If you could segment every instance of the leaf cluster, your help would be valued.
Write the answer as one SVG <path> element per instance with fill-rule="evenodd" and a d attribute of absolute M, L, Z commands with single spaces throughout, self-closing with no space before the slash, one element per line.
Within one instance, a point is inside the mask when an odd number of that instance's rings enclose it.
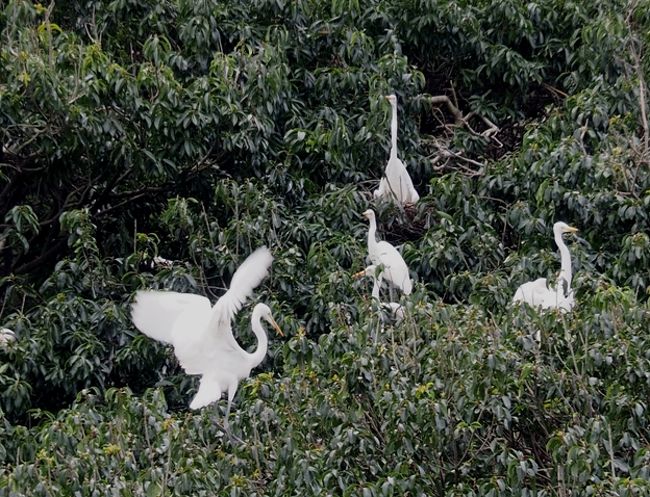
<path fill-rule="evenodd" d="M 23 0 L 8 0 L 0 8 L 0 321 L 16 333 L 17 341 L 0 345 L 0 495 L 218 495 L 643 495 L 648 493 L 648 299 L 650 284 L 650 138 L 647 103 L 649 8 L 646 0 L 572 1 L 321 1 L 111 0 L 41 4 Z M 144 288 L 200 293 L 216 300 L 245 256 L 264 243 L 275 253 L 272 273 L 255 294 L 270 305 L 288 339 L 271 343 L 268 359 L 239 392 L 230 425 L 244 443 L 231 443 L 220 430 L 217 408 L 189 414 L 185 406 L 197 383 L 183 374 L 169 350 L 137 333 L 129 319 L 132 292 Z M 397 324 L 368 298 L 371 283 L 350 277 L 365 267 L 367 225 L 359 215 L 371 205 L 378 213 L 379 237 L 399 247 L 416 281 L 414 295 L 402 299 L 407 319 Z M 558 259 L 549 231 L 558 219 L 579 227 L 581 235 L 570 240 L 577 307 L 570 317 L 509 308 L 514 289 L 525 281 L 557 273 Z M 394 92 L 399 100 L 399 153 L 423 198 L 408 210 L 370 200 L 389 154 L 389 108 L 382 96 Z M 246 309 L 233 326 L 242 344 L 251 345 Z M 445 95 L 458 111 L 433 103 Z"/>

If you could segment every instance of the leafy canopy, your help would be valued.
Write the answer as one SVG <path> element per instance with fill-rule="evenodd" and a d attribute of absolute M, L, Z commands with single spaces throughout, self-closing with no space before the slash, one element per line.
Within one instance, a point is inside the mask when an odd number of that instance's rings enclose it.
<path fill-rule="evenodd" d="M 647 88 L 650 6 L 646 0 L 566 1 L 341 1 L 92 0 L 45 4 L 10 0 L 0 5 L 0 255 L 1 325 L 15 330 L 18 340 L 0 349 L 0 495 L 113 494 L 240 495 L 642 495 L 648 493 L 648 453 L 650 233 L 649 125 Z M 255 297 L 270 304 L 289 339 L 271 342 L 269 358 L 238 394 L 231 426 L 247 443 L 235 446 L 222 438 L 214 411 L 186 412 L 197 379 L 183 375 L 169 350 L 139 334 L 131 325 L 128 305 L 135 289 L 161 288 L 218 297 L 245 256 L 264 243 L 276 256 L 272 272 Z M 369 298 L 370 282 L 352 282 L 351 274 L 365 267 L 367 225 L 361 219 L 388 158 L 389 108 L 381 96 L 394 92 L 399 98 L 399 151 L 423 199 L 411 210 L 376 204 L 381 238 L 398 245 L 417 280 L 403 323 L 391 323 Z M 581 228 L 571 243 L 577 308 L 569 317 L 508 307 L 515 288 L 524 281 L 556 273 L 559 263 L 549 228 L 559 219 Z M 242 344 L 251 344 L 246 310 L 235 323 Z M 541 329 L 541 347 L 531 339 Z"/>

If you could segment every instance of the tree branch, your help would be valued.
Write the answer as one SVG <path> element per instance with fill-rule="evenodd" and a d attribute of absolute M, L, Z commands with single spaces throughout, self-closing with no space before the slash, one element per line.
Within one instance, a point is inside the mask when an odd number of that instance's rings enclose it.
<path fill-rule="evenodd" d="M 439 95 L 437 96 L 430 96 L 429 101 L 433 104 L 438 104 L 442 103 L 446 104 L 448 109 L 453 115 L 455 120 L 455 124 L 460 125 L 465 124 L 465 119 L 462 113 L 451 101 L 446 95 Z"/>
<path fill-rule="evenodd" d="M 447 95 L 438 95 L 436 96 L 431 96 L 427 99 L 433 104 L 445 104 L 454 117 L 455 123 L 457 125 L 464 125 L 474 134 L 488 138 L 492 138 L 501 130 L 492 121 L 485 117 L 478 115 L 473 111 L 464 116 L 460 110 L 451 100 Z M 472 129 L 469 123 L 469 119 L 476 115 L 489 127 L 484 132 L 479 133 Z M 499 142 L 501 146 L 503 145 Z"/>

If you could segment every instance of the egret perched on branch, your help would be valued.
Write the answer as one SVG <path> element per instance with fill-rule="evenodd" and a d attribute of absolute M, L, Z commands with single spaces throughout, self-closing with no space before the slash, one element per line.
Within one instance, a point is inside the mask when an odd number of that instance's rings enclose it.
<path fill-rule="evenodd" d="M 371 274 L 376 278 L 373 290 L 373 296 L 378 295 L 380 287 L 384 278 L 389 281 L 392 285 L 398 287 L 405 295 L 409 295 L 412 290 L 412 282 L 409 275 L 408 267 L 397 249 L 387 242 L 383 241 L 378 242 L 376 239 L 376 218 L 373 209 L 368 209 L 362 215 L 369 220 L 368 243 L 368 254 L 373 266 L 369 266 Z M 383 269 L 377 274 L 377 269 L 380 265 Z M 362 272 L 368 275 L 368 268 Z"/>
<path fill-rule="evenodd" d="M 379 188 L 372 193 L 375 198 L 381 197 L 395 199 L 402 205 L 407 204 L 414 204 L 419 200 L 419 196 L 413 185 L 412 181 L 403 162 L 397 157 L 397 128 L 398 124 L 397 115 L 397 97 L 393 94 L 385 97 L 390 103 L 392 108 L 391 129 L 391 147 L 389 160 L 385 169 L 384 176 L 380 181 Z"/>
<path fill-rule="evenodd" d="M 546 278 L 541 278 L 525 283 L 518 287 L 513 298 L 513 303 L 521 302 L 525 302 L 532 306 L 539 307 L 543 309 L 556 308 L 563 312 L 567 312 L 571 311 L 575 304 L 574 295 L 571 289 L 572 275 L 571 259 L 569 250 L 561 236 L 565 233 L 574 233 L 579 230 L 563 222 L 556 222 L 553 227 L 554 239 L 559 249 L 561 261 L 561 267 L 559 275 L 554 287 L 550 286 Z M 539 331 L 537 337 L 539 341 Z"/>
<path fill-rule="evenodd" d="M 252 368 L 256 367 L 266 356 L 268 345 L 268 337 L 261 323 L 263 318 L 282 336 L 281 330 L 273 318 L 269 306 L 260 303 L 255 306 L 252 315 L 252 330 L 258 341 L 256 349 L 252 354 L 240 347 L 233 335 L 231 321 L 255 288 L 268 273 L 273 258 L 267 247 L 261 247 L 251 254 L 236 271 L 232 278 L 229 290 L 212 306 L 206 297 L 194 294 L 159 291 L 138 291 L 132 307 L 132 320 L 137 328 L 151 338 L 173 345 L 175 354 L 186 373 L 201 376 L 199 389 L 190 404 L 190 409 L 198 409 L 219 400 L 223 392 L 227 392 L 228 400 L 224 424 L 227 426 L 231 404 L 240 380 L 248 377 Z"/>

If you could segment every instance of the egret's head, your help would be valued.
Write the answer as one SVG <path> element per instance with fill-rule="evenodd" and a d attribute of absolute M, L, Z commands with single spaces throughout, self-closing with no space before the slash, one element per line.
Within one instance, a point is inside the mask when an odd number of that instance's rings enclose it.
<path fill-rule="evenodd" d="M 561 234 L 570 233 L 574 233 L 578 231 L 578 229 L 567 224 L 563 222 L 556 222 L 553 227 L 554 232 L 557 233 Z"/>
<path fill-rule="evenodd" d="M 254 313 L 258 314 L 259 316 L 270 324 L 280 336 L 284 336 L 284 334 L 277 323 L 272 316 L 271 309 L 265 304 L 260 303 L 255 306 Z"/>
<path fill-rule="evenodd" d="M 362 215 L 365 219 L 370 220 L 375 218 L 375 214 L 373 210 L 372 209 L 368 209 L 362 213 Z"/>
<path fill-rule="evenodd" d="M 383 97 L 391 103 L 391 105 L 396 105 L 397 101 L 397 99 L 395 95 L 393 94 Z"/>

